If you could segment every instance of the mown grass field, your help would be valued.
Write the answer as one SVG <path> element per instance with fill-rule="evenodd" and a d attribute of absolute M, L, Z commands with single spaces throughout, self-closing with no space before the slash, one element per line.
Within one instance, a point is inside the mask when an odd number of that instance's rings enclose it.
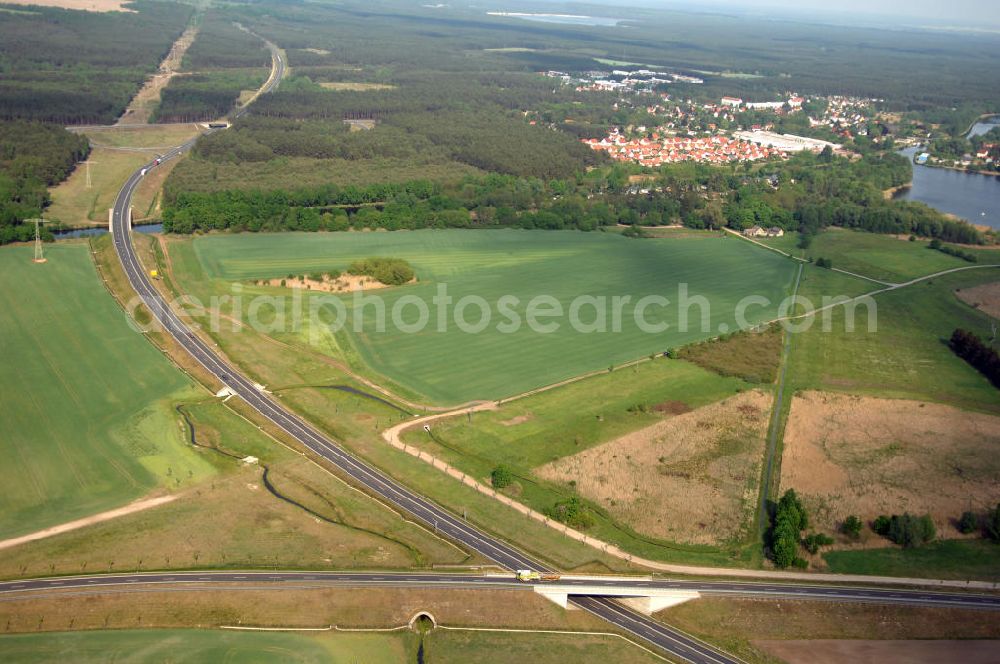
<path fill-rule="evenodd" d="M 740 379 L 722 377 L 687 362 L 659 358 L 654 361 L 605 373 L 502 405 L 498 410 L 477 412 L 470 417 L 454 417 L 434 423 L 433 430 L 435 439 L 465 455 L 485 461 L 478 474 L 488 475 L 495 464 L 503 463 L 526 474 L 536 467 L 657 422 L 663 417 L 653 411 L 659 403 L 679 402 L 692 409 L 726 398 L 750 386 Z M 428 437 L 421 429 L 404 433 L 404 440 L 423 441 Z"/>
<path fill-rule="evenodd" d="M 257 632 L 196 629 L 135 629 L 0 635 L 0 658 L 11 664 L 34 664 L 68 658 L 75 663 L 86 664 L 111 661 L 122 664 L 153 662 L 209 662 L 331 664 L 400 664 L 416 661 L 421 636 L 413 632 L 353 633 L 336 632 L 322 633 Z M 436 630 L 425 637 L 423 664 L 452 664 L 458 662 L 496 662 L 529 661 L 541 664 L 561 664 L 567 661 L 600 663 L 613 659 L 624 664 L 651 664 L 662 659 L 615 636 L 565 633 L 525 633 Z"/>
<path fill-rule="evenodd" d="M 5 662 L 29 664 L 65 660 L 84 664 L 113 661 L 123 664 L 153 662 L 225 662 L 258 663 L 273 662 L 341 664 L 351 664 L 361 661 L 374 664 L 395 664 L 409 660 L 416 638 L 413 634 L 348 634 L 338 633 L 315 636 L 292 633 L 258 632 L 241 632 L 189 629 L 165 629 L 161 630 L 119 630 L 9 635 L 0 636 L 0 656 Z"/>
<path fill-rule="evenodd" d="M 901 282 L 925 275 L 970 264 L 963 260 L 929 248 L 925 239 L 912 242 L 892 236 L 835 228 L 830 228 L 817 235 L 808 249 L 799 252 L 802 256 L 817 259 L 821 257 L 831 259 L 834 267 L 888 282 Z"/>
<path fill-rule="evenodd" d="M 839 573 L 890 576 L 910 576 L 964 580 L 977 579 L 996 582 L 1000 579 L 1000 547 L 993 542 L 980 540 L 941 540 L 916 549 L 905 549 L 894 547 L 875 549 L 834 551 L 826 553 L 823 557 L 832 572 Z"/>
<path fill-rule="evenodd" d="M 361 311 L 362 331 L 356 334 L 353 322 L 332 341 L 348 358 L 433 401 L 445 403 L 506 396 L 737 328 L 734 307 L 745 295 L 766 296 L 771 305 L 750 307 L 746 313 L 750 322 L 775 318 L 779 301 L 788 293 L 796 268 L 791 261 L 734 239 L 715 237 L 680 240 L 630 240 L 614 234 L 507 230 L 460 231 L 218 236 L 195 239 L 194 248 L 208 278 L 229 282 L 344 267 L 357 258 L 374 255 L 405 258 L 416 267 L 419 284 L 377 292 L 389 314 L 401 297 L 415 296 L 429 305 L 429 325 L 420 333 L 406 333 L 388 321 L 385 333 L 375 330 L 373 305 Z M 572 300 L 582 294 L 606 298 L 607 332 L 577 332 L 566 315 Z M 479 334 L 460 331 L 451 316 L 455 303 L 468 294 L 484 298 L 492 314 L 488 326 Z M 556 319 L 560 327 L 552 333 L 538 333 L 525 324 L 527 302 L 539 294 L 555 298 L 565 315 Z M 668 307 L 653 305 L 646 310 L 647 321 L 670 325 L 663 333 L 642 332 L 633 318 L 635 303 L 648 294 L 668 297 Z M 440 284 L 446 284 L 453 299 L 444 333 L 439 331 L 436 306 L 431 302 Z M 496 326 L 509 320 L 496 306 L 501 296 L 518 297 L 512 307 L 522 324 L 513 332 L 501 332 Z M 680 307 L 678 287 L 686 283 L 689 297 L 702 296 L 709 304 L 708 324 L 702 327 L 701 306 Z M 613 332 L 612 297 L 629 296 L 621 311 L 621 332 Z M 596 321 L 593 305 L 581 307 L 578 318 L 584 325 Z M 482 320 L 479 306 L 467 307 L 465 319 L 473 324 Z M 408 305 L 400 318 L 409 325 L 418 318 L 417 308 Z M 687 310 L 691 323 L 686 331 L 679 326 L 681 309 Z M 351 297 L 344 298 L 351 317 L 355 314 Z"/>
<path fill-rule="evenodd" d="M 959 301 L 954 294 L 954 289 L 997 280 L 1000 268 L 984 268 L 946 275 L 876 296 L 877 329 L 869 332 L 865 307 L 857 308 L 854 331 L 847 331 L 844 307 L 834 308 L 829 317 L 829 331 L 825 331 L 821 315 L 807 331 L 793 334 L 788 377 L 794 389 L 811 388 L 898 398 L 926 399 L 989 412 L 1000 412 L 1000 400 L 996 389 L 979 373 L 953 354 L 946 344 L 955 328 L 962 327 L 988 339 L 992 335 L 990 317 Z"/>
<path fill-rule="evenodd" d="M 4 361 L 0 365 L 0 380 L 5 404 L 0 416 L 0 452 L 5 460 L 5 481 L 0 489 L 0 538 L 18 535 L 122 505 L 160 485 L 176 489 L 213 474 L 214 466 L 185 447 L 171 404 L 191 393 L 192 384 L 140 335 L 131 329 L 125 316 L 101 284 L 84 243 L 46 247 L 48 263 L 33 265 L 31 247 L 8 247 L 0 250 L 0 282 L 11 285 L 0 296 L 5 313 L 0 322 Z"/>

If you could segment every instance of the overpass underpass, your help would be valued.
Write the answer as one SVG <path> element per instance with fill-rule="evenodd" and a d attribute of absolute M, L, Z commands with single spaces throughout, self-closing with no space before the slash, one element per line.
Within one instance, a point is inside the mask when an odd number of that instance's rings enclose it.
<path fill-rule="evenodd" d="M 696 590 L 651 587 L 637 587 L 636 582 L 620 585 L 596 584 L 587 586 L 576 581 L 571 583 L 565 582 L 548 582 L 533 584 L 532 588 L 534 592 L 563 608 L 572 610 L 579 608 L 575 600 L 588 597 L 595 598 L 599 597 L 613 599 L 630 608 L 647 616 L 670 607 L 690 600 L 699 598 L 701 594 Z"/>

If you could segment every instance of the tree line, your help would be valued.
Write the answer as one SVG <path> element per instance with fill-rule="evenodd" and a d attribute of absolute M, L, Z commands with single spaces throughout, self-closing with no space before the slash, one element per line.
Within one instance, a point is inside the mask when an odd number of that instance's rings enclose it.
<path fill-rule="evenodd" d="M 563 180 L 546 180 L 497 174 L 462 178 L 455 182 L 412 181 L 404 183 L 379 183 L 363 187 L 330 185 L 292 190 L 226 190 L 215 192 L 195 192 L 176 188 L 169 179 L 165 188 L 163 221 L 166 232 L 187 233 L 203 230 L 307 230 L 386 229 L 514 227 L 522 228 L 595 230 L 602 227 L 656 220 L 659 224 L 682 209 L 671 192 L 663 191 L 650 195 L 631 195 L 619 191 L 607 192 L 604 177 Z"/>

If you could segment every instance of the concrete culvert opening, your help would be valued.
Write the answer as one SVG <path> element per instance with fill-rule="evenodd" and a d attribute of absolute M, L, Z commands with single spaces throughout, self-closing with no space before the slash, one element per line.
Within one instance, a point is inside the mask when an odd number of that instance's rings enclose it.
<path fill-rule="evenodd" d="M 435 618 L 429 612 L 421 611 L 414 615 L 409 622 L 409 628 L 422 634 L 433 630 L 437 625 Z"/>
<path fill-rule="evenodd" d="M 410 629 L 416 631 L 419 635 L 419 644 L 417 654 L 417 664 L 426 664 L 427 656 L 427 636 L 436 626 L 436 621 L 432 615 L 428 612 L 419 612 L 411 618 L 409 625 Z"/>

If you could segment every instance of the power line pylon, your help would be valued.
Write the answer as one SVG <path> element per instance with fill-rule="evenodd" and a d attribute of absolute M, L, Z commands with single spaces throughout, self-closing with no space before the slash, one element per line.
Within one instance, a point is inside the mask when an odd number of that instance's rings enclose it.
<path fill-rule="evenodd" d="M 24 221 L 35 223 L 35 237 L 34 254 L 33 263 L 44 263 L 48 260 L 44 256 L 43 251 L 43 247 L 40 235 L 40 224 L 47 223 L 45 219 L 37 218 L 33 219 L 28 219 Z"/>

